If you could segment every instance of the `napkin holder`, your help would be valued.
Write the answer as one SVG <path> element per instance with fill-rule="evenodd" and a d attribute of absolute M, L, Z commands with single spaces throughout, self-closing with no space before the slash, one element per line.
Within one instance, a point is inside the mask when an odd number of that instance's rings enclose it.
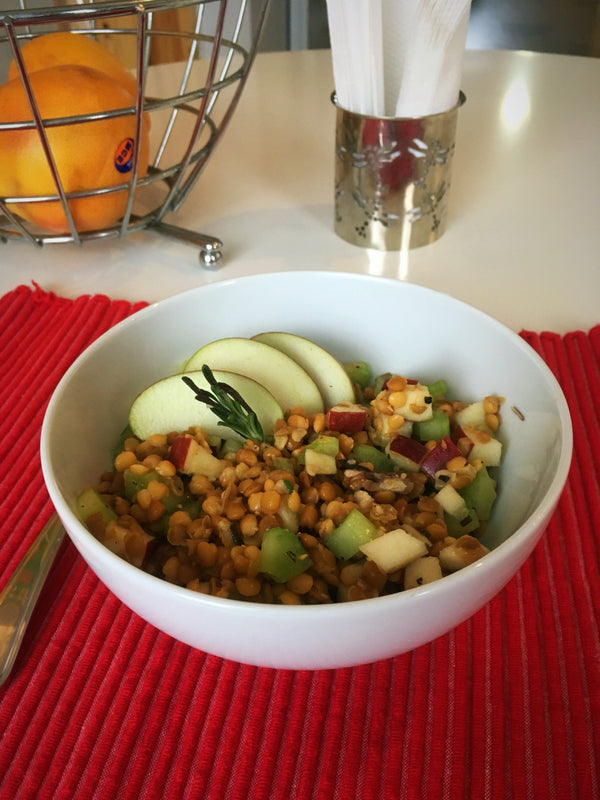
<path fill-rule="evenodd" d="M 335 166 L 335 233 L 353 245 L 387 251 L 416 248 L 436 241 L 445 230 L 458 111 L 467 98 L 461 91 L 457 103 L 448 111 L 415 118 L 377 117 L 355 113 L 341 107 L 334 92 L 332 99 L 336 109 Z"/>

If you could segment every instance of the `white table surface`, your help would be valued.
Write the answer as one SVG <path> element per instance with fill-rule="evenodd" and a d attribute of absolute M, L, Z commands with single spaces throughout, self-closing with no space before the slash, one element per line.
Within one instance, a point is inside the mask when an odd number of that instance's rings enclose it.
<path fill-rule="evenodd" d="M 412 251 L 383 253 L 355 247 L 341 240 L 333 231 L 334 111 L 329 99 L 333 84 L 330 51 L 298 51 L 259 54 L 233 119 L 202 176 L 180 211 L 165 221 L 213 234 L 224 240 L 224 258 L 219 269 L 211 272 L 200 266 L 195 248 L 145 231 L 120 240 L 48 246 L 40 250 L 19 242 L 0 245 L 0 294 L 32 281 L 65 297 L 100 292 L 117 299 L 154 301 L 205 283 L 261 272 L 303 269 L 328 269 L 397 278 L 443 291 L 482 309 L 513 329 L 550 330 L 561 333 L 600 324 L 600 59 L 503 51 L 466 51 L 462 85 L 468 100 L 459 115 L 448 228 L 438 242 Z"/>

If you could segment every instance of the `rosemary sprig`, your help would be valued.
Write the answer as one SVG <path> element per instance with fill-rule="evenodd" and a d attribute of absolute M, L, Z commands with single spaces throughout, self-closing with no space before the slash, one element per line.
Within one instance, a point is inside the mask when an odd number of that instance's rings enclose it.
<path fill-rule="evenodd" d="M 224 382 L 217 381 L 208 365 L 202 365 L 202 373 L 213 391 L 200 389 L 189 376 L 182 376 L 182 380 L 195 392 L 195 396 L 198 401 L 206 403 L 219 419 L 218 425 L 226 426 L 246 439 L 264 441 L 264 432 L 256 414 L 239 393 L 232 387 Z"/>

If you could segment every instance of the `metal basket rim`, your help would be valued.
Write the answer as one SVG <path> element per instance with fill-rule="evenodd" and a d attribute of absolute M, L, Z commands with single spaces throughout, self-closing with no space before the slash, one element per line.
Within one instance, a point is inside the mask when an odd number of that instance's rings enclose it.
<path fill-rule="evenodd" d="M 97 120 L 111 119 L 126 116 L 133 116 L 138 112 L 135 105 L 105 111 L 59 117 L 42 117 L 44 127 L 49 128 L 72 124 L 77 124 Z M 155 98 L 149 95 L 143 96 L 142 113 L 148 113 L 165 108 L 184 108 L 188 103 L 204 98 L 208 88 L 204 85 L 197 89 L 161 98 Z M 218 48 L 224 50 L 226 58 L 233 50 L 241 59 L 241 64 L 233 71 L 222 78 L 213 81 L 208 93 L 218 92 L 241 79 L 248 67 L 249 54 L 247 49 L 230 39 L 222 38 L 219 43 Z M 31 130 L 37 127 L 34 120 L 18 120 L 11 122 L 0 122 L 0 131 L 21 130 Z M 214 42 L 215 37 L 205 34 L 191 34 L 184 34 L 184 38 L 189 38 L 198 42 L 207 43 Z"/>
<path fill-rule="evenodd" d="M 176 9 L 189 6 L 210 5 L 220 5 L 224 0 L 143 0 L 143 3 L 132 4 L 131 0 L 92 0 L 92 2 L 78 3 L 73 5 L 57 7 L 53 6 L 31 9 L 18 8 L 3 10 L 0 17 L 0 29 L 5 28 L 8 20 L 14 25 L 21 26 L 32 24 L 42 24 L 50 22 L 79 21 L 86 21 L 109 16 L 132 16 L 137 14 Z"/>

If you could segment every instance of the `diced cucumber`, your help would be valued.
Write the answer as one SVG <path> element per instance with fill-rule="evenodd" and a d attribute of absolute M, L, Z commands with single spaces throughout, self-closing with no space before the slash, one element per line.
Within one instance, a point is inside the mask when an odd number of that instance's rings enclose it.
<path fill-rule="evenodd" d="M 339 451 L 339 441 L 337 437 L 333 436 L 320 435 L 308 445 L 306 449 L 309 450 L 326 455 L 336 456 Z"/>
<path fill-rule="evenodd" d="M 450 420 L 448 415 L 443 411 L 437 408 L 433 408 L 432 413 L 432 417 L 428 420 L 415 422 L 413 428 L 413 432 L 416 437 L 423 442 L 427 442 L 432 440 L 439 441 L 446 437 L 450 436 Z"/>
<path fill-rule="evenodd" d="M 188 513 L 191 519 L 195 519 L 199 517 L 201 509 L 201 505 L 199 500 L 187 498 L 169 493 L 159 501 L 164 504 L 165 508 L 164 514 L 154 522 L 149 523 L 148 527 L 156 534 L 167 534 L 171 515 L 177 511 L 183 511 Z"/>
<path fill-rule="evenodd" d="M 113 448 L 111 452 L 111 459 L 113 463 L 118 454 L 122 452 L 124 448 L 124 444 L 127 438 L 134 436 L 131 426 L 127 425 L 120 434 L 117 442 Z"/>
<path fill-rule="evenodd" d="M 229 438 L 222 441 L 220 445 L 219 453 L 220 457 L 224 457 L 229 454 L 235 453 L 239 450 L 241 445 L 239 440 Z"/>
<path fill-rule="evenodd" d="M 334 475 L 337 471 L 337 462 L 335 456 L 313 450 L 307 448 L 304 452 L 305 469 L 307 473 L 312 476 L 321 475 Z"/>
<path fill-rule="evenodd" d="M 444 519 L 447 527 L 448 535 L 457 538 L 467 533 L 471 533 L 479 528 L 480 522 L 476 514 L 473 510 L 470 510 L 468 514 L 461 519 L 459 519 L 444 511 Z"/>
<path fill-rule="evenodd" d="M 339 450 L 339 440 L 335 437 L 322 435 L 319 436 L 308 445 L 296 456 L 298 464 L 302 466 L 306 465 L 306 455 L 307 451 L 311 451 L 314 453 L 336 457 Z"/>
<path fill-rule="evenodd" d="M 273 468 L 277 470 L 282 470 L 291 472 L 293 475 L 294 469 L 294 464 L 292 459 L 284 457 L 276 457 L 273 461 Z"/>
<path fill-rule="evenodd" d="M 193 519 L 200 514 L 200 504 L 198 500 L 188 498 L 170 491 L 159 499 L 165 508 L 165 513 L 150 526 L 155 533 L 166 532 L 169 518 L 174 512 L 180 510 L 187 511 Z M 154 480 L 169 486 L 169 482 L 154 470 L 139 474 L 126 469 L 123 474 L 125 495 L 130 501 L 134 500 L 138 491 L 146 488 Z"/>
<path fill-rule="evenodd" d="M 142 489 L 146 488 L 153 479 L 164 483 L 164 479 L 154 470 L 149 470 L 144 473 L 137 473 L 128 468 L 123 472 L 124 482 L 124 489 L 127 499 L 133 500 L 137 492 Z"/>
<path fill-rule="evenodd" d="M 308 569 L 312 565 L 312 561 L 297 535 L 292 531 L 284 528 L 274 527 L 266 531 L 263 536 L 259 561 L 259 571 L 268 575 L 278 582 L 283 583 L 297 576 Z"/>
<path fill-rule="evenodd" d="M 492 507 L 496 499 L 496 483 L 490 476 L 484 464 L 477 472 L 473 481 L 465 487 L 459 490 L 459 494 L 462 496 L 468 507 L 474 510 L 479 520 L 484 521 L 490 519 Z"/>
<path fill-rule="evenodd" d="M 180 496 L 170 493 L 161 501 L 165 504 L 166 510 L 166 514 L 169 515 L 179 510 L 187 512 L 192 519 L 196 519 L 200 516 L 201 508 L 200 500 L 193 498 L 183 498 Z"/>
<path fill-rule="evenodd" d="M 327 548 L 337 557 L 343 559 L 350 559 L 358 553 L 361 546 L 372 540 L 377 532 L 377 526 L 357 509 L 353 509 L 347 516 L 333 531 L 325 541 Z"/>
<path fill-rule="evenodd" d="M 448 484 L 447 484 L 434 496 L 444 511 L 444 519 L 450 536 L 457 537 L 475 530 L 479 527 L 480 522 L 475 510 L 468 505 L 461 493 Z"/>
<path fill-rule="evenodd" d="M 463 519 L 469 515 L 469 509 L 464 498 L 453 486 L 446 484 L 436 493 L 435 498 L 444 511 L 451 516 L 459 520 Z"/>
<path fill-rule="evenodd" d="M 446 382 L 442 379 L 440 379 L 428 384 L 429 391 L 434 401 L 434 402 L 443 399 L 447 398 L 447 387 Z"/>
<path fill-rule="evenodd" d="M 83 490 L 77 498 L 77 510 L 81 520 L 87 525 L 86 521 L 92 516 L 96 514 L 100 515 L 104 525 L 118 517 L 114 511 L 96 490 L 90 487 Z"/>
<path fill-rule="evenodd" d="M 369 366 L 366 362 L 360 361 L 359 362 L 347 363 L 343 365 L 352 382 L 357 384 L 363 389 L 368 385 L 371 378 L 371 371 Z"/>
<path fill-rule="evenodd" d="M 373 386 L 373 390 L 376 397 L 383 389 L 386 383 L 393 375 L 389 372 L 377 376 L 375 380 Z"/>
<path fill-rule="evenodd" d="M 354 446 L 351 456 L 359 463 L 371 463 L 375 472 L 391 472 L 395 470 L 395 466 L 394 462 L 386 453 L 372 445 L 364 444 L 358 444 Z"/>
<path fill-rule="evenodd" d="M 311 442 L 300 455 L 299 463 L 303 463 L 308 474 L 313 476 L 321 474 L 335 474 L 337 470 L 336 456 L 339 451 L 339 441 L 337 437 L 331 436 L 321 435 Z"/>

